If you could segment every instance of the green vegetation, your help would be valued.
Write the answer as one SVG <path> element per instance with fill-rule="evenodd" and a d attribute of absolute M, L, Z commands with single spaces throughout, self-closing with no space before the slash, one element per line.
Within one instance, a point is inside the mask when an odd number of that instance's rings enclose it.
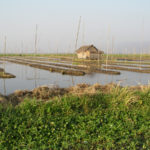
<path fill-rule="evenodd" d="M 19 105 L 15 107 L 12 106 L 0 105 L 0 149 L 70 149 L 117 149 L 150 149 L 150 90 L 148 89 L 141 91 L 132 91 L 127 88 L 116 87 L 111 89 L 111 92 L 107 93 L 98 92 L 97 94 L 89 96 L 88 95 L 80 96 L 65 96 L 61 98 L 56 98 L 55 100 L 46 102 L 33 100 L 26 100 Z"/>
<path fill-rule="evenodd" d="M 2 54 L 1 52 L 0 56 L 45 56 L 49 57 L 47 56 L 52 57 L 73 57 L 77 58 L 75 53 L 57 53 L 59 54 L 55 53 L 49 53 L 41 54 L 43 53 L 39 54 L 41 53 L 36 54 L 32 53 L 26 53 L 20 54 L 22 53 L 18 54 L 20 53 L 12 53 Z M 150 59 L 150 54 L 108 54 L 108 59 L 132 59 L 136 60 L 137 59 L 139 60 L 141 56 L 141 59 Z M 106 54 L 105 55 L 104 53 L 103 58 L 106 59 Z"/>
<path fill-rule="evenodd" d="M 21 54 L 22 53 L 18 54 L 20 53 L 9 53 L 5 54 L 0 54 L 0 58 L 2 56 L 39 56 L 43 57 L 41 56 L 45 57 L 43 56 L 52 57 L 66 57 L 64 56 L 68 57 L 72 57 L 76 54 L 68 53 L 58 53 L 60 54 L 53 53 L 55 54 L 50 53 L 40 54 L 29 53 L 25 53 Z"/>
<path fill-rule="evenodd" d="M 150 59 L 150 54 L 109 54 L 109 56 L 114 58 L 118 58 L 123 59 L 121 58 L 126 59 L 136 59 L 134 60 L 138 59 L 139 60 L 141 56 L 141 59 Z"/>
<path fill-rule="evenodd" d="M 150 54 L 119 54 L 108 54 L 108 57 L 106 54 L 102 55 L 102 56 L 101 60 L 97 61 L 99 60 L 79 59 L 78 59 L 76 54 L 74 53 L 57 53 L 59 54 L 53 53 L 38 54 L 30 53 L 26 53 L 22 54 L 12 53 L 13 54 L 9 53 L 11 54 L 0 54 L 0 57 L 7 56 L 20 56 L 25 57 L 29 56 L 44 57 L 54 58 L 58 58 L 62 60 L 66 60 L 70 61 L 74 64 L 80 65 L 85 64 L 92 64 L 99 65 L 99 63 L 106 63 L 106 56 L 109 64 L 114 63 L 119 63 L 136 64 L 144 64 L 149 65 L 150 63 L 145 61 L 146 60 L 150 60 Z M 58 61 L 58 60 L 56 61 L 57 63 Z M 56 60 L 52 60 L 54 61 Z"/>

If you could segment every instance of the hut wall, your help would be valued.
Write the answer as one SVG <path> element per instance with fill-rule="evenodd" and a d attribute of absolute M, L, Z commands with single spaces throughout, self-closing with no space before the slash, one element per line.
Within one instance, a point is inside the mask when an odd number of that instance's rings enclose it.
<path fill-rule="evenodd" d="M 87 57 L 87 53 L 85 52 L 79 52 L 81 53 L 77 53 L 78 58 L 82 59 L 86 59 Z"/>
<path fill-rule="evenodd" d="M 86 51 L 87 58 L 90 58 L 90 52 L 88 51 Z"/>
<path fill-rule="evenodd" d="M 77 53 L 77 55 L 79 59 L 101 59 L 101 55 L 96 53 L 91 53 L 88 51 L 84 52 Z M 100 56 L 99 57 L 99 55 L 100 55 Z"/>
<path fill-rule="evenodd" d="M 99 55 L 100 54 L 94 53 L 90 53 L 90 59 L 98 59 Z"/>

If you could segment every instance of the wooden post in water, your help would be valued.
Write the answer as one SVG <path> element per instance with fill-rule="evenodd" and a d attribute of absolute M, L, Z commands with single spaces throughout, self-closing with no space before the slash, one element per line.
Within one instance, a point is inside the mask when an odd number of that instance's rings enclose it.
<path fill-rule="evenodd" d="M 127 64 L 127 58 L 128 60 L 127 53 L 127 48 L 125 48 L 125 56 L 126 54 L 125 64 Z"/>
<path fill-rule="evenodd" d="M 58 61 L 58 57 L 59 59 L 58 52 L 58 47 L 57 50 L 57 63 Z"/>
<path fill-rule="evenodd" d="M 109 42 L 110 38 L 109 40 L 110 34 L 110 26 L 108 26 L 108 30 L 107 41 L 107 46 L 106 59 L 106 69 L 107 71 L 108 61 L 108 56 L 109 46 Z"/>
<path fill-rule="evenodd" d="M 78 39 L 80 28 L 81 21 L 81 17 L 80 15 L 79 22 L 77 32 L 76 40 L 75 45 L 75 50 L 77 47 Z"/>
<path fill-rule="evenodd" d="M 84 32 L 85 26 L 84 28 L 85 25 L 83 20 L 83 25 L 82 38 L 82 45 L 84 45 L 84 39 L 85 37 Z M 82 59 L 82 63 L 84 66 L 84 59 Z"/>
<path fill-rule="evenodd" d="M 6 43 L 7 37 L 5 35 L 4 44 L 4 54 L 6 57 Z"/>
<path fill-rule="evenodd" d="M 77 48 L 78 39 L 80 28 L 81 21 L 81 17 L 80 15 L 79 22 L 77 32 L 75 44 L 75 51 Z M 75 57 L 75 54 L 73 54 L 72 65 Z M 73 85 L 74 85 L 73 75 L 72 77 L 72 81 Z"/>
<path fill-rule="evenodd" d="M 3 63 L 4 67 L 4 71 L 5 71 L 5 63 L 6 51 L 6 41 L 7 39 L 5 35 L 4 40 L 4 62 Z M 5 72 L 3 72 L 3 73 L 4 73 Z"/>
<path fill-rule="evenodd" d="M 21 53 L 23 57 L 23 40 L 21 43 Z"/>
<path fill-rule="evenodd" d="M 80 15 L 79 22 L 77 32 L 75 44 L 75 51 L 77 49 L 78 39 L 79 34 L 80 30 L 81 18 L 81 17 Z M 74 54 L 73 59 L 72 61 L 73 61 L 75 56 Z M 74 62 L 72 62 L 72 63 L 73 63 Z"/>
<path fill-rule="evenodd" d="M 35 41 L 34 45 L 35 55 L 37 54 L 37 37 L 38 25 L 36 24 L 35 37 Z"/>
<path fill-rule="evenodd" d="M 141 41 L 141 45 L 140 58 L 140 67 L 139 68 L 141 69 L 142 62 L 141 64 L 143 51 L 144 41 L 144 19 L 143 17 L 142 26 L 142 32 Z"/>
<path fill-rule="evenodd" d="M 113 55 L 114 47 L 114 37 L 112 35 L 111 39 L 112 37 L 111 42 L 112 40 L 111 47 L 111 62 L 113 62 L 113 57 L 114 59 Z M 113 75 L 111 75 L 112 79 L 112 83 L 114 79 L 113 76 Z"/>
<path fill-rule="evenodd" d="M 83 25 L 82 38 L 82 45 L 84 45 L 85 33 L 84 34 L 85 30 L 85 25 L 83 21 Z"/>
<path fill-rule="evenodd" d="M 111 47 L 112 45 L 111 50 L 111 61 L 113 58 L 113 54 L 114 42 L 114 37 L 112 35 L 112 40 Z"/>
<path fill-rule="evenodd" d="M 5 35 L 4 40 L 4 60 L 3 65 L 4 63 L 4 68 L 3 75 L 5 71 L 5 62 L 6 58 L 5 60 L 6 54 L 6 48 L 7 44 L 6 46 L 7 38 Z M 3 79 L 4 83 L 3 87 L 4 91 L 4 95 L 6 95 L 6 91 L 5 78 Z"/>
<path fill-rule="evenodd" d="M 98 50 L 98 70 L 100 67 L 100 54 Z"/>
<path fill-rule="evenodd" d="M 35 36 L 35 40 L 34 47 L 35 52 L 34 56 L 38 55 L 37 54 L 37 37 L 38 25 L 36 24 Z M 37 80 L 36 82 L 37 76 L 37 71 L 35 67 L 34 71 L 35 85 L 35 89 L 37 86 Z"/>

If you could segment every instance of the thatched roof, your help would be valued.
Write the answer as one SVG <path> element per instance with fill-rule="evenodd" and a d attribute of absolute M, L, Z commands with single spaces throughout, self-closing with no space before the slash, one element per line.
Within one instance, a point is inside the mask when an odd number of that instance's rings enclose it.
<path fill-rule="evenodd" d="M 80 47 L 77 51 L 76 49 L 76 53 L 85 52 L 89 51 L 91 53 L 96 53 L 103 54 L 104 52 L 99 50 L 93 45 L 88 45 Z"/>

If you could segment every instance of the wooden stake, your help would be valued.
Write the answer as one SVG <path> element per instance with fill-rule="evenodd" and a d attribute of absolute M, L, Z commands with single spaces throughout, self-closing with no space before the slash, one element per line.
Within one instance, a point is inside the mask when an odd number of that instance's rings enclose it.
<path fill-rule="evenodd" d="M 34 47 L 35 51 L 35 56 L 37 53 L 37 37 L 38 25 L 36 24 L 35 37 L 35 43 Z"/>
<path fill-rule="evenodd" d="M 141 64 L 143 51 L 144 41 L 144 19 L 143 17 L 142 28 L 142 34 L 141 38 L 142 36 L 141 41 L 141 46 L 140 59 L 140 70 L 141 68 L 142 62 Z"/>
<path fill-rule="evenodd" d="M 3 62 L 4 66 L 4 71 L 5 69 L 5 63 L 6 51 L 6 45 L 7 37 L 5 35 L 4 40 L 4 64 Z"/>
<path fill-rule="evenodd" d="M 5 63 L 6 51 L 6 45 L 7 37 L 5 35 L 4 40 L 4 64 L 3 62 L 4 66 L 4 70 L 3 75 L 5 71 Z M 3 80 L 4 84 L 3 87 L 4 91 L 4 95 L 6 95 L 6 90 L 5 79 Z"/>
<path fill-rule="evenodd" d="M 78 39 L 80 28 L 81 21 L 81 17 L 80 15 L 79 21 L 77 33 L 75 45 L 75 51 L 77 49 L 77 45 Z"/>
<path fill-rule="evenodd" d="M 110 38 L 109 40 L 110 34 L 110 26 L 108 26 L 108 30 L 107 43 L 107 48 L 106 61 L 106 69 L 107 71 L 108 60 L 108 56 L 109 46 L 109 42 Z"/>

